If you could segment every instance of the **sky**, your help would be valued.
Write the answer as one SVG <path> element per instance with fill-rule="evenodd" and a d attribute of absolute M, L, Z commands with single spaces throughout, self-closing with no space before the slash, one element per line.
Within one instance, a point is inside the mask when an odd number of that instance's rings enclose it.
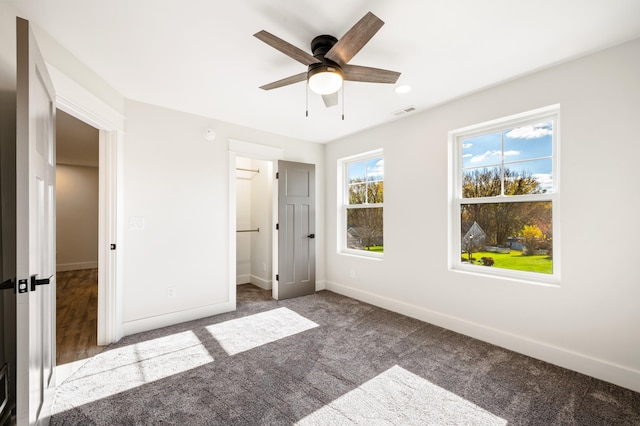
<path fill-rule="evenodd" d="M 504 166 L 514 171 L 525 172 L 530 174 L 537 179 L 543 189 L 552 190 L 552 147 L 553 121 L 547 121 L 541 123 L 523 126 L 504 131 L 487 134 L 464 139 L 462 145 L 462 159 L 464 171 L 470 171 L 476 168 L 487 168 L 500 167 L 504 159 Z"/>
<path fill-rule="evenodd" d="M 350 163 L 348 167 L 349 181 L 350 183 L 354 178 L 363 181 L 368 177 L 368 181 L 384 180 L 384 158 L 376 158 L 370 160 L 354 163 Z"/>

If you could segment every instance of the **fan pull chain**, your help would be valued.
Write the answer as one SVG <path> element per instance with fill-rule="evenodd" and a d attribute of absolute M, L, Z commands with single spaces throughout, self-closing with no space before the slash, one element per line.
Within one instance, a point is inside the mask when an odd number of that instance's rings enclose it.
<path fill-rule="evenodd" d="M 345 86 L 343 81 L 342 88 L 342 121 L 344 121 L 344 86 Z"/>
<path fill-rule="evenodd" d="M 309 84 L 307 79 L 306 84 L 306 117 L 310 116 L 309 115 L 308 107 L 309 89 Z"/>

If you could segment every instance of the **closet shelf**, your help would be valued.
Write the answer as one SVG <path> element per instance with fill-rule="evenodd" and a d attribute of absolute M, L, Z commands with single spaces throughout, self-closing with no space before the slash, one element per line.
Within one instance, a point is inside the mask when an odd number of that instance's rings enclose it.
<path fill-rule="evenodd" d="M 258 228 L 254 229 L 242 230 L 238 230 L 235 232 L 239 233 L 244 232 L 258 232 L 261 230 Z"/>

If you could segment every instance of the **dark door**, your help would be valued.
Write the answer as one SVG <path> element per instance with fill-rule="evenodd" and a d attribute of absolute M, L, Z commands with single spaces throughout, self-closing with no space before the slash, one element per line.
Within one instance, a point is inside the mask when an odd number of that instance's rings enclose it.
<path fill-rule="evenodd" d="M 278 165 L 278 270 L 277 299 L 284 299 L 312 294 L 315 292 L 315 165 L 285 161 L 279 160 Z"/>

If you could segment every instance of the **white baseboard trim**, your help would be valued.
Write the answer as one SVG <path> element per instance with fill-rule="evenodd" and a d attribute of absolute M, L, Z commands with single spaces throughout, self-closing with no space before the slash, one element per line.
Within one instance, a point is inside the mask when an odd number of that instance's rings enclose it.
<path fill-rule="evenodd" d="M 326 281 L 326 289 L 367 303 L 457 332 L 534 358 L 630 389 L 640 393 L 640 371 L 583 354 L 487 326 L 400 301 L 333 282 Z"/>
<path fill-rule="evenodd" d="M 124 336 L 130 335 L 142 332 L 156 329 L 202 318 L 223 313 L 234 311 L 236 308 L 235 302 L 228 301 L 218 304 L 205 306 L 197 308 L 135 320 L 124 322 L 122 327 Z"/>
<path fill-rule="evenodd" d="M 251 275 L 249 274 L 245 274 L 241 275 L 237 275 L 236 278 L 236 285 L 247 284 L 245 283 L 250 283 L 251 277 Z"/>
<path fill-rule="evenodd" d="M 326 290 L 326 282 L 323 280 L 316 280 L 316 291 Z"/>
<path fill-rule="evenodd" d="M 250 283 L 254 285 L 259 287 L 264 290 L 272 290 L 272 281 L 261 278 L 254 275 L 251 275 L 250 279 Z"/>
<path fill-rule="evenodd" d="M 89 269 L 94 269 L 98 268 L 98 261 L 81 262 L 62 264 L 56 264 L 56 271 L 58 272 Z"/>

